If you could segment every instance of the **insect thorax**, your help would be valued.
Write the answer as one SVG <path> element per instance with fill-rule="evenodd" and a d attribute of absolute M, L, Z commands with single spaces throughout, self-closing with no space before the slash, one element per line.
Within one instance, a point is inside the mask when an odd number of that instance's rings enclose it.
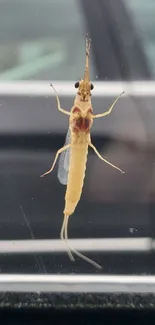
<path fill-rule="evenodd" d="M 74 106 L 72 109 L 70 119 L 70 123 L 72 131 L 76 133 L 82 132 L 83 133 L 89 133 L 93 122 L 92 115 L 92 109 L 93 108 L 89 107 L 85 109 L 82 109 L 79 107 Z"/>

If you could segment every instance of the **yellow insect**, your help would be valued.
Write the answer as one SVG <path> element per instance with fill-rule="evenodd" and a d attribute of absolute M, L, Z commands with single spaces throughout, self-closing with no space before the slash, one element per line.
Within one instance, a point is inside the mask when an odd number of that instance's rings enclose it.
<path fill-rule="evenodd" d="M 56 95 L 57 107 L 59 111 L 69 116 L 69 128 L 67 134 L 65 143 L 63 147 L 57 151 L 52 167 L 40 177 L 49 174 L 53 170 L 59 155 L 60 155 L 58 171 L 58 179 L 62 184 L 67 185 L 65 198 L 64 219 L 61 230 L 61 234 L 60 237 L 64 243 L 66 243 L 68 250 L 68 254 L 71 260 L 74 261 L 73 253 L 98 268 L 102 268 L 101 266 L 89 258 L 77 251 L 68 244 L 68 222 L 69 216 L 73 214 L 81 196 L 84 181 L 88 151 L 88 147 L 91 147 L 100 159 L 115 168 L 124 173 L 121 169 L 117 167 L 103 158 L 91 142 L 90 131 L 93 123 L 93 119 L 103 117 L 111 113 L 112 109 L 119 99 L 123 92 L 119 95 L 108 110 L 101 114 L 94 115 L 91 102 L 91 91 L 94 87 L 89 78 L 89 58 L 91 41 L 86 35 L 86 61 L 84 78 L 75 83 L 75 88 L 78 88 L 73 107 L 72 107 L 70 112 L 63 109 L 61 107 L 58 95 L 53 85 L 51 85 Z"/>

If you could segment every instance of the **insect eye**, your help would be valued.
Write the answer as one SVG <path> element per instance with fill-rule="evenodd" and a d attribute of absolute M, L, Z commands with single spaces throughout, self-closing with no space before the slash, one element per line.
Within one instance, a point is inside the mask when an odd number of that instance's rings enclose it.
<path fill-rule="evenodd" d="M 92 83 L 91 85 L 91 90 L 95 89 L 94 88 L 94 85 Z"/>
<path fill-rule="evenodd" d="M 79 86 L 79 82 L 76 82 L 74 86 L 76 87 L 74 88 L 78 88 Z"/>

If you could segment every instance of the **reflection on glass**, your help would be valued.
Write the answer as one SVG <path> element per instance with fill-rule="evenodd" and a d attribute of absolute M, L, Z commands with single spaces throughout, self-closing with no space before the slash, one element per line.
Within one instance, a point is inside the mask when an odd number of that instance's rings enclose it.
<path fill-rule="evenodd" d="M 124 0 L 127 7 L 128 8 L 135 25 L 136 31 L 139 35 L 142 41 L 142 44 L 146 55 L 148 60 L 148 64 L 149 64 L 154 76 L 155 76 L 155 59 L 154 61 L 155 55 L 155 18 L 154 20 L 155 14 L 155 1 L 153 0 L 133 0 L 127 1 L 129 0 Z"/>
<path fill-rule="evenodd" d="M 83 39 L 85 32 L 84 19 L 81 6 L 79 2 L 74 0 L 28 1 L 16 1 L 12 1 L 0 2 L 0 80 L 73 80 L 78 76 L 80 71 L 84 64 L 84 46 Z"/>

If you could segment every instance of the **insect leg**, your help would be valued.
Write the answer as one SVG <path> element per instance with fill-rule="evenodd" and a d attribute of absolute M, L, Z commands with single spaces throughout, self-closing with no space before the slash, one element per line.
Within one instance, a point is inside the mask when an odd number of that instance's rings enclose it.
<path fill-rule="evenodd" d="M 40 176 L 41 177 L 42 177 L 50 173 L 51 171 L 52 173 L 52 169 L 53 170 L 59 155 L 61 153 L 70 147 L 71 147 L 71 144 L 68 144 L 66 145 L 57 151 L 53 164 L 51 168 L 49 169 L 51 170 L 49 170 Z"/>
<path fill-rule="evenodd" d="M 92 148 L 99 158 L 114 168 L 118 170 L 122 173 L 126 173 L 123 171 L 119 168 L 111 163 L 105 159 L 103 158 L 94 145 L 90 142 L 89 141 L 89 146 Z"/>
<path fill-rule="evenodd" d="M 57 102 L 57 109 L 63 113 L 67 115 L 70 115 L 70 112 L 61 108 L 60 101 L 56 90 L 53 85 L 54 84 L 49 85 L 52 87 L 55 93 Z"/>
<path fill-rule="evenodd" d="M 115 105 L 121 96 L 124 92 L 124 90 L 115 100 L 112 104 L 111 106 L 108 110 L 108 111 L 105 112 L 100 114 L 92 115 L 92 118 L 98 118 L 103 117 L 110 114 Z"/>

